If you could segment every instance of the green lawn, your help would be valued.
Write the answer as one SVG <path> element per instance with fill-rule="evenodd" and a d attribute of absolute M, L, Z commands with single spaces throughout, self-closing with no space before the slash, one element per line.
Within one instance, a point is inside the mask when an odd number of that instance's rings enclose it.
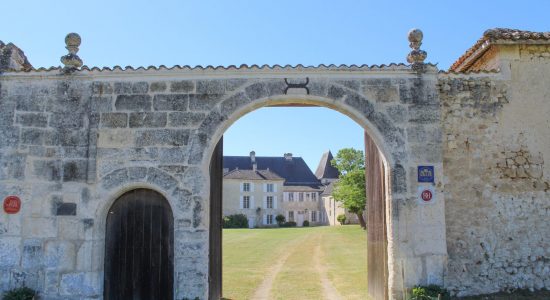
<path fill-rule="evenodd" d="M 229 299 L 251 299 L 266 277 L 272 274 L 273 280 L 269 287 L 269 299 L 323 299 L 323 289 L 320 271 L 324 273 L 338 293 L 345 299 L 366 299 L 367 288 L 366 249 L 366 233 L 357 226 L 350 225 L 346 226 L 299 228 L 256 229 L 223 229 L 223 297 Z M 275 265 L 279 265 L 278 272 L 274 272 Z"/>

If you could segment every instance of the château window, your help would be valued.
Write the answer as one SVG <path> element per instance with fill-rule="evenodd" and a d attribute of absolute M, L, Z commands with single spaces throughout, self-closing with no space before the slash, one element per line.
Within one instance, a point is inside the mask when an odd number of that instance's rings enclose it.
<path fill-rule="evenodd" d="M 289 192 L 288 195 L 288 200 L 289 202 L 293 202 L 294 200 L 294 194 L 293 192 Z"/>
<path fill-rule="evenodd" d="M 268 206 L 265 208 L 269 208 L 272 209 L 273 207 L 273 196 L 267 196 L 266 202 L 266 206 Z"/>
<path fill-rule="evenodd" d="M 317 201 L 317 196 L 316 198 L 317 194 L 318 193 L 311 193 L 312 202 L 313 201 Z"/>
<path fill-rule="evenodd" d="M 306 201 L 310 201 L 310 193 L 305 193 L 306 199 Z"/>
<path fill-rule="evenodd" d="M 294 221 L 294 211 L 289 211 L 288 214 L 288 221 Z"/>
<path fill-rule="evenodd" d="M 271 183 L 270 183 L 266 185 L 266 191 L 269 192 L 273 192 L 274 190 L 274 185 Z"/>
<path fill-rule="evenodd" d="M 302 202 L 304 201 L 304 194 L 305 193 L 301 192 L 299 194 L 299 201 Z"/>
<path fill-rule="evenodd" d="M 266 224 L 268 225 L 272 225 L 273 223 L 273 215 L 269 214 L 268 214 L 266 218 Z"/>
<path fill-rule="evenodd" d="M 249 209 L 250 207 L 250 196 L 243 196 L 243 209 Z"/>
<path fill-rule="evenodd" d="M 243 184 L 243 192 L 250 192 L 250 183 L 246 182 L 244 183 Z"/>
<path fill-rule="evenodd" d="M 312 222 L 316 222 L 317 220 L 317 212 L 315 211 L 311 211 L 311 220 Z"/>

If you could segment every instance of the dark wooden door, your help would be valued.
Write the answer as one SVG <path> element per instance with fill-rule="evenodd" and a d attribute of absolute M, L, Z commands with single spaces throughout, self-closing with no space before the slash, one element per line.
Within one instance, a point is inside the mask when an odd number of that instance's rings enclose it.
<path fill-rule="evenodd" d="M 106 227 L 104 279 L 104 300 L 130 299 L 137 300 L 150 300 L 154 299 L 165 300 L 173 300 L 173 217 L 171 209 L 165 198 L 160 194 L 154 191 L 146 189 L 137 189 L 126 193 L 115 201 L 108 213 Z"/>
<path fill-rule="evenodd" d="M 367 198 L 367 245 L 368 277 L 368 290 L 369 296 L 373 299 L 388 299 L 387 290 L 387 237 L 386 226 L 385 171 L 380 151 L 379 150 L 369 135 L 365 133 L 366 174 Z"/>
<path fill-rule="evenodd" d="M 211 159 L 210 170 L 210 216 L 209 239 L 209 299 L 220 299 L 222 295 L 222 195 L 223 173 L 223 136 L 216 146 Z"/>

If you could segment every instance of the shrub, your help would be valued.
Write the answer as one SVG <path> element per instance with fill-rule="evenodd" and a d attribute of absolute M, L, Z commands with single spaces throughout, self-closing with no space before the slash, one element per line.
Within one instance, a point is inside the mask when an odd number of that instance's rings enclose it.
<path fill-rule="evenodd" d="M 429 285 L 427 286 L 417 286 L 412 289 L 412 296 L 411 300 L 439 300 L 438 296 L 441 295 L 443 300 L 450 299 L 450 296 L 446 289 L 440 287 L 436 285 Z"/>
<path fill-rule="evenodd" d="M 346 216 L 345 214 L 341 214 L 337 216 L 337 221 L 342 225 L 344 225 L 346 221 Z"/>
<path fill-rule="evenodd" d="M 284 215 L 280 214 L 278 214 L 275 218 L 276 221 L 279 226 L 282 227 L 285 222 L 286 219 Z"/>
<path fill-rule="evenodd" d="M 290 222 L 283 222 L 285 223 L 278 225 L 281 227 L 295 227 L 297 226 L 296 222 L 292 221 L 288 221 Z"/>
<path fill-rule="evenodd" d="M 223 228 L 248 228 L 248 218 L 243 214 L 236 214 L 232 215 L 224 216 L 223 221 Z"/>
<path fill-rule="evenodd" d="M 36 295 L 36 291 L 27 287 L 20 287 L 22 288 L 18 288 L 7 291 L 4 295 L 2 299 L 5 300 L 32 300 L 35 295 Z"/>
<path fill-rule="evenodd" d="M 308 220 L 304 220 L 302 226 L 305 227 L 309 227 L 310 223 Z"/>

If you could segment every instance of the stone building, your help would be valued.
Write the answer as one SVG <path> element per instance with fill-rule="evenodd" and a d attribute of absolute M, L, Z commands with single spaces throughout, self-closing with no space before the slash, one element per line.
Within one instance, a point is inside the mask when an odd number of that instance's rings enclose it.
<path fill-rule="evenodd" d="M 262 107 L 277 105 L 310 105 L 328 107 L 349 116 L 364 128 L 367 158 L 369 294 L 375 299 L 402 299 L 403 289 L 419 284 L 440 284 L 456 295 L 471 295 L 521 288 L 535 289 L 550 288 L 550 163 L 550 117 L 550 33 L 503 29 L 488 30 L 448 71 L 439 71 L 435 65 L 424 62 L 427 53 L 420 49 L 423 34 L 415 29 L 408 35 L 412 49 L 405 64 L 370 66 L 271 66 L 104 68 L 83 66 L 77 52 L 81 39 L 74 33 L 66 38 L 69 54 L 63 57 L 64 67 L 32 68 L 19 50 L 1 43 L 0 96 L 0 197 L 4 202 L 4 211 L 0 215 L 0 291 L 25 284 L 38 290 L 45 299 L 113 299 L 113 293 L 127 293 L 125 298 L 147 295 L 146 284 L 131 285 L 119 275 L 120 267 L 134 267 L 121 261 L 116 247 L 140 247 L 141 252 L 165 257 L 160 290 L 164 299 L 218 298 L 221 294 L 221 227 L 222 137 L 226 129 L 244 114 Z M 122 245 L 128 220 L 147 223 L 160 230 L 148 233 L 160 248 L 134 240 Z M 132 272 L 138 283 L 147 283 L 160 269 L 149 270 L 152 264 L 144 263 Z"/>
<path fill-rule="evenodd" d="M 305 162 L 301 157 L 293 157 L 292 153 L 287 153 L 282 157 L 258 157 L 253 150 L 249 156 L 224 156 L 223 163 L 224 170 L 223 185 L 223 214 L 244 213 L 255 226 L 272 226 L 276 224 L 275 219 L 276 214 L 282 214 L 286 220 L 296 222 L 298 226 L 302 226 L 304 221 L 308 221 L 312 225 L 324 225 L 326 219 L 321 206 L 320 195 L 324 188 L 320 181 L 315 177 Z M 234 199 L 250 196 L 250 202 L 256 204 L 246 209 L 241 209 L 241 204 Z M 262 216 L 261 222 L 253 219 L 258 216 Z M 241 190 L 246 186 L 249 191 Z"/>

